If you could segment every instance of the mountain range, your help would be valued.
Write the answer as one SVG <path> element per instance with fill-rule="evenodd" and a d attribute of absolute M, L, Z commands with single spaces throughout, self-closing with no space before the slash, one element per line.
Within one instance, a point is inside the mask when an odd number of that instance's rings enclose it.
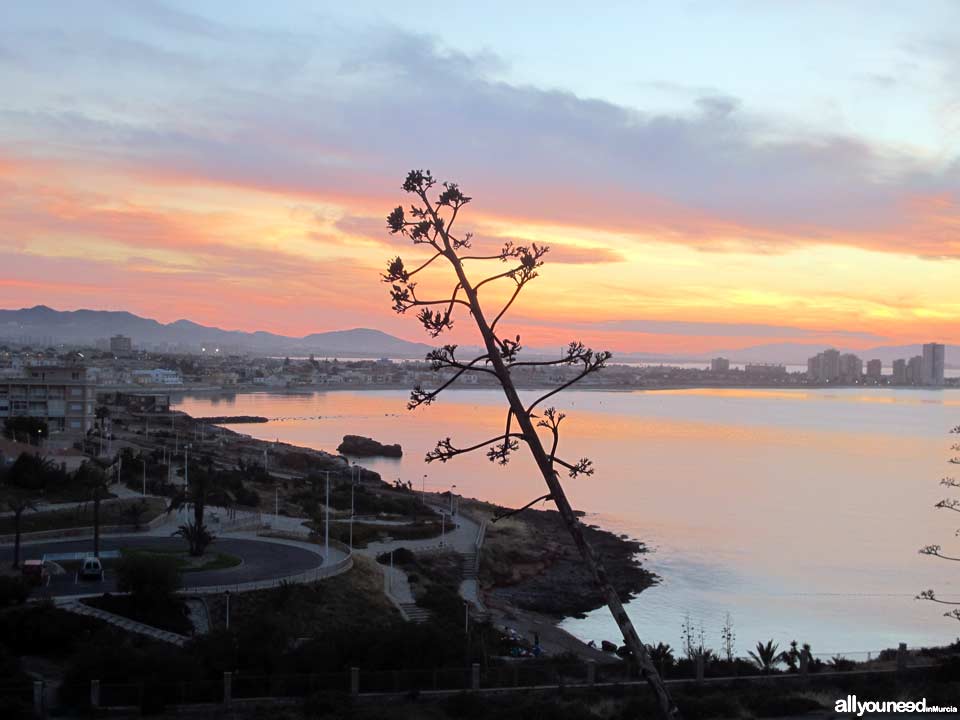
<path fill-rule="evenodd" d="M 56 343 L 92 345 L 96 340 L 118 335 L 130 336 L 135 347 L 158 349 L 187 349 L 197 351 L 203 347 L 222 348 L 226 351 L 256 351 L 274 354 L 312 353 L 323 356 L 421 358 L 431 349 L 431 345 L 406 341 L 378 330 L 362 328 L 310 334 L 302 337 L 292 337 L 261 331 L 253 332 L 235 331 L 205 326 L 183 319 L 166 324 L 123 311 L 78 310 L 61 312 L 39 304 L 35 307 L 16 310 L 0 310 L 0 340 L 24 344 L 45 345 Z"/>
<path fill-rule="evenodd" d="M 132 338 L 135 346 L 141 348 L 197 351 L 204 346 L 221 347 L 226 351 L 248 351 L 272 354 L 315 354 L 319 356 L 362 357 L 421 358 L 434 346 L 405 340 L 375 329 L 361 328 L 310 334 L 302 337 L 291 337 L 263 331 L 245 332 L 205 326 L 183 319 L 166 324 L 123 311 L 79 310 L 59 311 L 43 305 L 15 310 L 0 310 L 0 342 L 41 345 L 60 343 L 84 345 L 119 334 Z M 683 354 L 616 352 L 614 362 L 701 362 L 717 356 L 727 357 L 735 362 L 776 362 L 788 364 L 804 364 L 808 358 L 824 349 L 822 344 L 783 342 L 742 348 Z M 863 350 L 837 349 L 856 353 L 865 360 L 879 358 L 888 366 L 894 359 L 922 354 L 922 344 L 881 346 Z M 960 346 L 948 345 L 946 351 L 947 365 L 960 363 Z M 530 348 L 527 356 L 557 357 L 557 350 Z"/>

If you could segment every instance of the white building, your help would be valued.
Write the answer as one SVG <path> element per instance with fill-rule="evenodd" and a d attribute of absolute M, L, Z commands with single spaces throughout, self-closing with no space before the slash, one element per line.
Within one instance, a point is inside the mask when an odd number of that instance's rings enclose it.
<path fill-rule="evenodd" d="M 146 370 L 134 370 L 131 374 L 132 379 L 135 384 L 146 385 L 181 385 L 183 382 L 181 375 L 178 371 L 160 368 Z"/>

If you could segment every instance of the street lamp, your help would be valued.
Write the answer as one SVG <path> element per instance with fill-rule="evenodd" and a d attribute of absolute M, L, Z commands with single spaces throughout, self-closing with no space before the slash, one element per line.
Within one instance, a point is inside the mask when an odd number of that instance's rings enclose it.
<path fill-rule="evenodd" d="M 325 513 L 325 542 L 324 563 L 329 565 L 329 538 L 330 516 L 330 471 L 325 471 L 326 477 L 326 490 Z"/>
<path fill-rule="evenodd" d="M 427 478 L 427 474 L 425 472 L 423 475 L 422 483 L 421 496 L 421 500 L 422 504 L 426 505 L 425 492 L 425 486 Z"/>
<path fill-rule="evenodd" d="M 359 478 L 359 467 L 355 461 L 351 467 L 351 510 L 349 530 L 349 546 L 352 553 L 354 521 L 355 511 L 355 501 L 354 496 L 356 481 L 354 478 L 354 469 L 356 469 L 357 478 Z"/>
<path fill-rule="evenodd" d="M 454 514 L 454 490 L 457 486 L 455 484 L 451 486 L 450 495 L 450 512 L 452 518 Z"/>

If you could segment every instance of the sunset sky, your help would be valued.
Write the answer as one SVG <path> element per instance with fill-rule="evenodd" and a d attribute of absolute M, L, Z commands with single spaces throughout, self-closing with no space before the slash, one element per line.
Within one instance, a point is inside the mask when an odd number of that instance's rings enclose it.
<path fill-rule="evenodd" d="M 367 326 L 413 340 L 425 339 L 413 317 L 395 317 L 378 274 L 392 255 L 418 256 L 386 232 L 384 216 L 401 201 L 403 176 L 417 166 L 459 183 L 474 199 L 461 223 L 483 243 L 534 241 L 551 245 L 546 267 L 509 319 L 528 344 L 545 345 L 575 338 L 624 351 L 679 352 L 793 341 L 854 347 L 936 340 L 960 344 L 960 3 L 944 2 L 615 2 L 351 3 L 140 0 L 12 1 L 4 3 L 0 34 L 0 307 L 123 309 L 166 322 L 184 318 L 225 328 L 295 334 Z M 475 342 L 463 317 L 454 340 Z"/>

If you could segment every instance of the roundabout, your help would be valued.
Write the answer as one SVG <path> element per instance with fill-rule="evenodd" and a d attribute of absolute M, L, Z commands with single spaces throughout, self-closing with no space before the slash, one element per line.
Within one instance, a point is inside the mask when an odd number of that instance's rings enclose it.
<path fill-rule="evenodd" d="M 240 559 L 239 564 L 219 569 L 201 569 L 182 573 L 183 591 L 199 592 L 228 589 L 233 586 L 239 589 L 250 589 L 262 583 L 264 587 L 276 584 L 284 579 L 316 572 L 318 577 L 326 569 L 321 546 L 314 549 L 305 543 L 289 543 L 269 539 L 226 537 L 216 539 L 206 551 L 211 558 L 221 554 Z M 33 591 L 33 597 L 63 598 L 117 592 L 116 577 L 109 560 L 105 560 L 105 572 L 102 580 L 82 580 L 73 572 L 50 574 L 47 583 Z M 153 551 L 160 553 L 186 552 L 187 544 L 181 538 L 133 535 L 101 537 L 100 550 L 111 555 L 120 550 Z M 78 540 L 55 540 L 25 544 L 22 549 L 22 559 L 41 559 L 46 555 L 62 556 L 67 554 L 92 555 L 91 539 Z M 0 547 L 0 561 L 9 564 L 13 556 L 11 546 Z M 338 557 L 331 551 L 331 563 L 337 563 Z"/>

